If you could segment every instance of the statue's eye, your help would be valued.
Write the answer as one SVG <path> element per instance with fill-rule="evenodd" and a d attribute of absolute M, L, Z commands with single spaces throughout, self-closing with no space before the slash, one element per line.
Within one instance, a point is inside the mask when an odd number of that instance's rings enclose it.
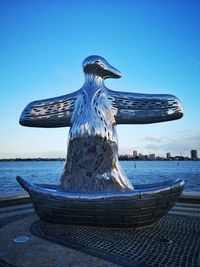
<path fill-rule="evenodd" d="M 105 66 L 105 64 L 101 62 L 99 65 L 104 68 Z"/>

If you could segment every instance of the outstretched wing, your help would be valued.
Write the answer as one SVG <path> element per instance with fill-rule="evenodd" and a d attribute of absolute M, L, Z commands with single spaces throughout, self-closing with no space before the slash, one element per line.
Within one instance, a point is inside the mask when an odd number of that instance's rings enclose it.
<path fill-rule="evenodd" d="M 172 95 L 162 94 L 149 94 L 127 93 L 119 92 L 108 90 L 108 93 L 114 113 L 116 124 L 143 124 L 174 120 L 181 118 L 183 115 L 183 108 L 181 103 L 178 98 Z"/>
<path fill-rule="evenodd" d="M 75 103 L 78 96 L 78 91 L 76 91 L 76 92 L 58 97 L 35 101 L 27 105 L 22 113 L 19 121 L 21 125 L 25 126 L 34 127 L 41 127 L 48 128 L 61 127 L 70 126 L 71 124 L 71 120 L 73 113 L 75 109 Z"/>

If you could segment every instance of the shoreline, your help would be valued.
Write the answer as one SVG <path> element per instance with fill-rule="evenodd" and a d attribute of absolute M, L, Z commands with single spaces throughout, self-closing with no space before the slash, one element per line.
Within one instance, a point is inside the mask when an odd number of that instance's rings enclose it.
<path fill-rule="evenodd" d="M 200 161 L 200 158 L 194 159 L 192 159 L 188 157 L 182 158 L 172 157 L 169 159 L 161 157 L 158 157 L 154 159 L 146 159 L 148 158 L 140 159 L 136 159 L 132 158 L 134 157 L 121 155 L 118 157 L 119 161 L 131 161 L 135 162 L 142 161 L 194 161 L 192 162 L 198 161 L 196 162 Z M 60 157 L 62 158 L 14 158 L 4 159 L 0 159 L 0 162 L 27 162 L 50 161 L 64 161 L 67 159 Z"/>

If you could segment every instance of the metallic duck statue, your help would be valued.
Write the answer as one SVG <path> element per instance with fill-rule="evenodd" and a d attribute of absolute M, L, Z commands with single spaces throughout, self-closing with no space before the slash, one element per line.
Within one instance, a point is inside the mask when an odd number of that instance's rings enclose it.
<path fill-rule="evenodd" d="M 55 189 L 57 195 L 61 194 L 64 198 L 69 200 L 69 195 L 72 194 L 80 199 L 86 197 L 93 201 L 93 195 L 97 194 L 105 203 L 105 195 L 109 198 L 109 194 L 118 198 L 123 198 L 127 193 L 129 200 L 133 194 L 138 194 L 138 187 L 134 188 L 132 184 L 126 176 L 120 166 L 118 159 L 118 148 L 116 128 L 116 124 L 140 124 L 160 122 L 178 119 L 183 116 L 183 109 L 179 100 L 174 95 L 129 93 L 112 91 L 105 87 L 104 80 L 108 78 L 121 78 L 120 72 L 113 67 L 103 58 L 99 56 L 89 56 L 83 62 L 83 68 L 85 75 L 85 83 L 82 88 L 73 93 L 58 97 L 31 102 L 24 110 L 20 119 L 20 124 L 24 126 L 37 127 L 70 127 L 67 157 L 65 165 L 60 181 L 60 185 Z M 30 189 L 37 185 L 31 185 L 18 176 L 19 183 L 30 193 Z M 51 217 L 41 215 L 41 207 L 37 210 L 38 204 L 35 205 L 36 210 L 41 218 L 52 222 Z M 178 194 L 179 196 L 185 184 L 181 179 L 178 183 Z M 58 219 L 58 222 L 65 223 L 69 223 L 68 219 Z M 48 185 L 44 188 L 35 188 L 36 191 L 44 190 L 48 191 Z M 81 223 L 86 223 L 83 215 Z M 99 221 L 93 218 L 93 224 Z M 169 183 L 165 187 L 169 191 Z M 170 186 L 174 186 L 172 180 Z M 136 224 L 131 221 L 130 224 Z M 141 189 L 139 194 L 141 197 Z M 47 193 L 51 194 L 51 190 Z"/>

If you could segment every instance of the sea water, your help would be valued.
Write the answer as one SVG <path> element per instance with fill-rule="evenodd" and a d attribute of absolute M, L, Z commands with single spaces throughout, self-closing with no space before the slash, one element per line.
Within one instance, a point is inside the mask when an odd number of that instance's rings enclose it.
<path fill-rule="evenodd" d="M 183 178 L 186 182 L 185 191 L 191 191 L 200 192 L 200 161 L 121 161 L 120 163 L 126 174 L 133 184 L 144 184 L 165 181 L 170 179 Z M 0 162 L 0 194 L 18 192 L 23 192 L 23 190 L 16 180 L 16 176 L 20 176 L 28 181 L 32 183 L 37 183 L 58 184 L 60 176 L 62 172 L 64 165 L 64 161 L 23 161 L 19 162 Z"/>

